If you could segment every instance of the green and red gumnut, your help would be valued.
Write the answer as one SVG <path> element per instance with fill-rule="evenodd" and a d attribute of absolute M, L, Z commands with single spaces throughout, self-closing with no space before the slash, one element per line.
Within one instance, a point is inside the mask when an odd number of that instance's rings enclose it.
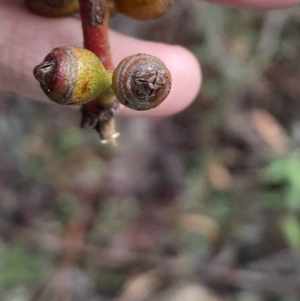
<path fill-rule="evenodd" d="M 117 99 L 124 105 L 135 110 L 148 110 L 158 106 L 168 95 L 170 91 L 172 81 L 170 72 L 162 61 L 156 57 L 146 54 L 136 54 L 123 59 L 114 71 L 109 70 L 105 70 L 99 58 L 89 50 L 83 48 L 62 46 L 54 49 L 46 56 L 43 62 L 34 68 L 34 75 L 39 82 L 45 94 L 53 101 L 59 104 L 66 105 L 82 105 L 94 99 L 102 92 L 112 89 Z"/>

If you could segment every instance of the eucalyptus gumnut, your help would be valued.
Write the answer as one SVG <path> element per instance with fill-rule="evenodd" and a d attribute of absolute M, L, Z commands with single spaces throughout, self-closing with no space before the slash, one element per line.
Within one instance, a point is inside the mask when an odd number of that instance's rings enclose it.
<path fill-rule="evenodd" d="M 36 13 L 37 14 L 48 17 L 61 17 L 71 15 L 79 11 L 79 5 L 77 0 L 25 0 L 25 2 L 29 9 Z"/>
<path fill-rule="evenodd" d="M 170 8 L 174 0 L 142 0 L 144 1 L 138 0 L 114 0 L 115 9 L 120 12 L 129 16 L 136 19 L 144 20 L 156 18 L 166 13 Z"/>
<path fill-rule="evenodd" d="M 148 110 L 156 107 L 164 101 L 168 95 L 171 89 L 172 80 L 170 72 L 164 63 L 157 57 L 147 54 L 137 54 L 124 58 L 113 72 L 112 79 L 112 88 L 119 102 L 128 107 L 135 110 Z"/>
<path fill-rule="evenodd" d="M 42 89 L 49 99 L 59 104 L 66 105 L 81 105 L 90 101 L 97 97 L 101 92 L 109 88 L 111 83 L 111 72 L 105 70 L 100 60 L 95 54 L 88 50 L 83 48 L 62 46 L 54 49 L 46 56 L 43 62 L 35 67 L 33 72 L 35 77 L 40 83 Z"/>

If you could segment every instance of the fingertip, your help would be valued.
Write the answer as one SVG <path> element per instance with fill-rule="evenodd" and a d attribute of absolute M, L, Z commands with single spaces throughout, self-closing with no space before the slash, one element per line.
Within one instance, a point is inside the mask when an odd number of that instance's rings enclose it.
<path fill-rule="evenodd" d="M 194 100 L 198 94 L 202 83 L 202 76 L 199 62 L 195 56 L 191 52 L 184 48 L 180 46 L 176 46 L 176 51 L 174 51 L 170 57 L 172 61 L 170 66 L 173 77 L 173 88 L 168 99 L 162 104 L 161 110 L 167 112 L 168 110 L 168 114 L 173 114 L 177 113 L 181 111 L 190 105 Z"/>
<path fill-rule="evenodd" d="M 170 93 L 166 100 L 158 107 L 146 113 L 152 116 L 173 115 L 183 110 L 191 104 L 198 94 L 202 82 L 201 72 L 199 63 L 194 55 L 186 49 L 180 46 L 168 46 L 170 49 L 161 54 L 161 58 L 169 69 L 172 76 L 172 88 Z"/>
<path fill-rule="evenodd" d="M 205 0 L 208 2 L 219 4 L 245 8 L 252 9 L 280 9 L 288 7 L 296 4 L 299 3 L 299 0 L 274 0 L 270 1 L 266 0 Z"/>

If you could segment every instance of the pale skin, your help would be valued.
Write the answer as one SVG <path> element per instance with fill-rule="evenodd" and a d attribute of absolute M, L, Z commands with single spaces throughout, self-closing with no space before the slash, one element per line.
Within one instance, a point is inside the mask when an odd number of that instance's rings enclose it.
<path fill-rule="evenodd" d="M 49 101 L 40 88 L 38 83 L 34 78 L 32 74 L 33 67 L 41 62 L 47 53 L 57 46 L 68 45 L 79 46 L 83 44 L 80 20 L 72 17 L 57 19 L 44 18 L 33 14 L 26 9 L 22 3 L 14 0 L 0 0 L 0 90 L 15 92 L 31 99 Z M 123 57 L 136 53 L 147 53 L 157 56 L 162 59 L 171 71 L 173 82 L 172 90 L 168 98 L 158 108 L 145 112 L 137 113 L 151 116 L 162 116 L 177 113 L 187 107 L 195 98 L 199 91 L 202 80 L 199 63 L 189 51 L 180 46 L 172 46 L 160 43 L 148 42 L 130 38 L 115 32 L 111 31 L 110 37 L 113 59 L 116 65 Z M 213 3 L 251 9 L 281 9 L 300 2 L 300 0 L 209 0 Z M 124 111 L 129 114 L 134 111 L 128 109 Z"/>

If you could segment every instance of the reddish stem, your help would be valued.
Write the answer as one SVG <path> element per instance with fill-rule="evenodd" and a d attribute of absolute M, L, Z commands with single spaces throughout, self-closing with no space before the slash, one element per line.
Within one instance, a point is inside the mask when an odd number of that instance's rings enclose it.
<path fill-rule="evenodd" d="M 106 8 L 106 0 L 79 0 L 83 31 L 84 39 L 84 47 L 89 50 L 96 54 L 101 60 L 105 68 L 109 70 L 113 70 L 113 65 L 111 57 L 109 41 L 108 32 L 108 23 L 109 17 L 108 12 Z"/>
<path fill-rule="evenodd" d="M 108 31 L 108 27 L 109 13 L 108 13 L 106 0 L 79 0 L 80 9 L 84 39 L 84 47 L 97 55 L 107 70 L 114 70 L 110 50 Z M 94 127 L 100 134 L 101 139 L 114 142 L 113 133 L 114 135 L 114 123 L 113 119 L 115 103 L 115 98 L 112 92 L 103 92 L 96 99 L 82 106 L 82 126 L 88 125 Z"/>

